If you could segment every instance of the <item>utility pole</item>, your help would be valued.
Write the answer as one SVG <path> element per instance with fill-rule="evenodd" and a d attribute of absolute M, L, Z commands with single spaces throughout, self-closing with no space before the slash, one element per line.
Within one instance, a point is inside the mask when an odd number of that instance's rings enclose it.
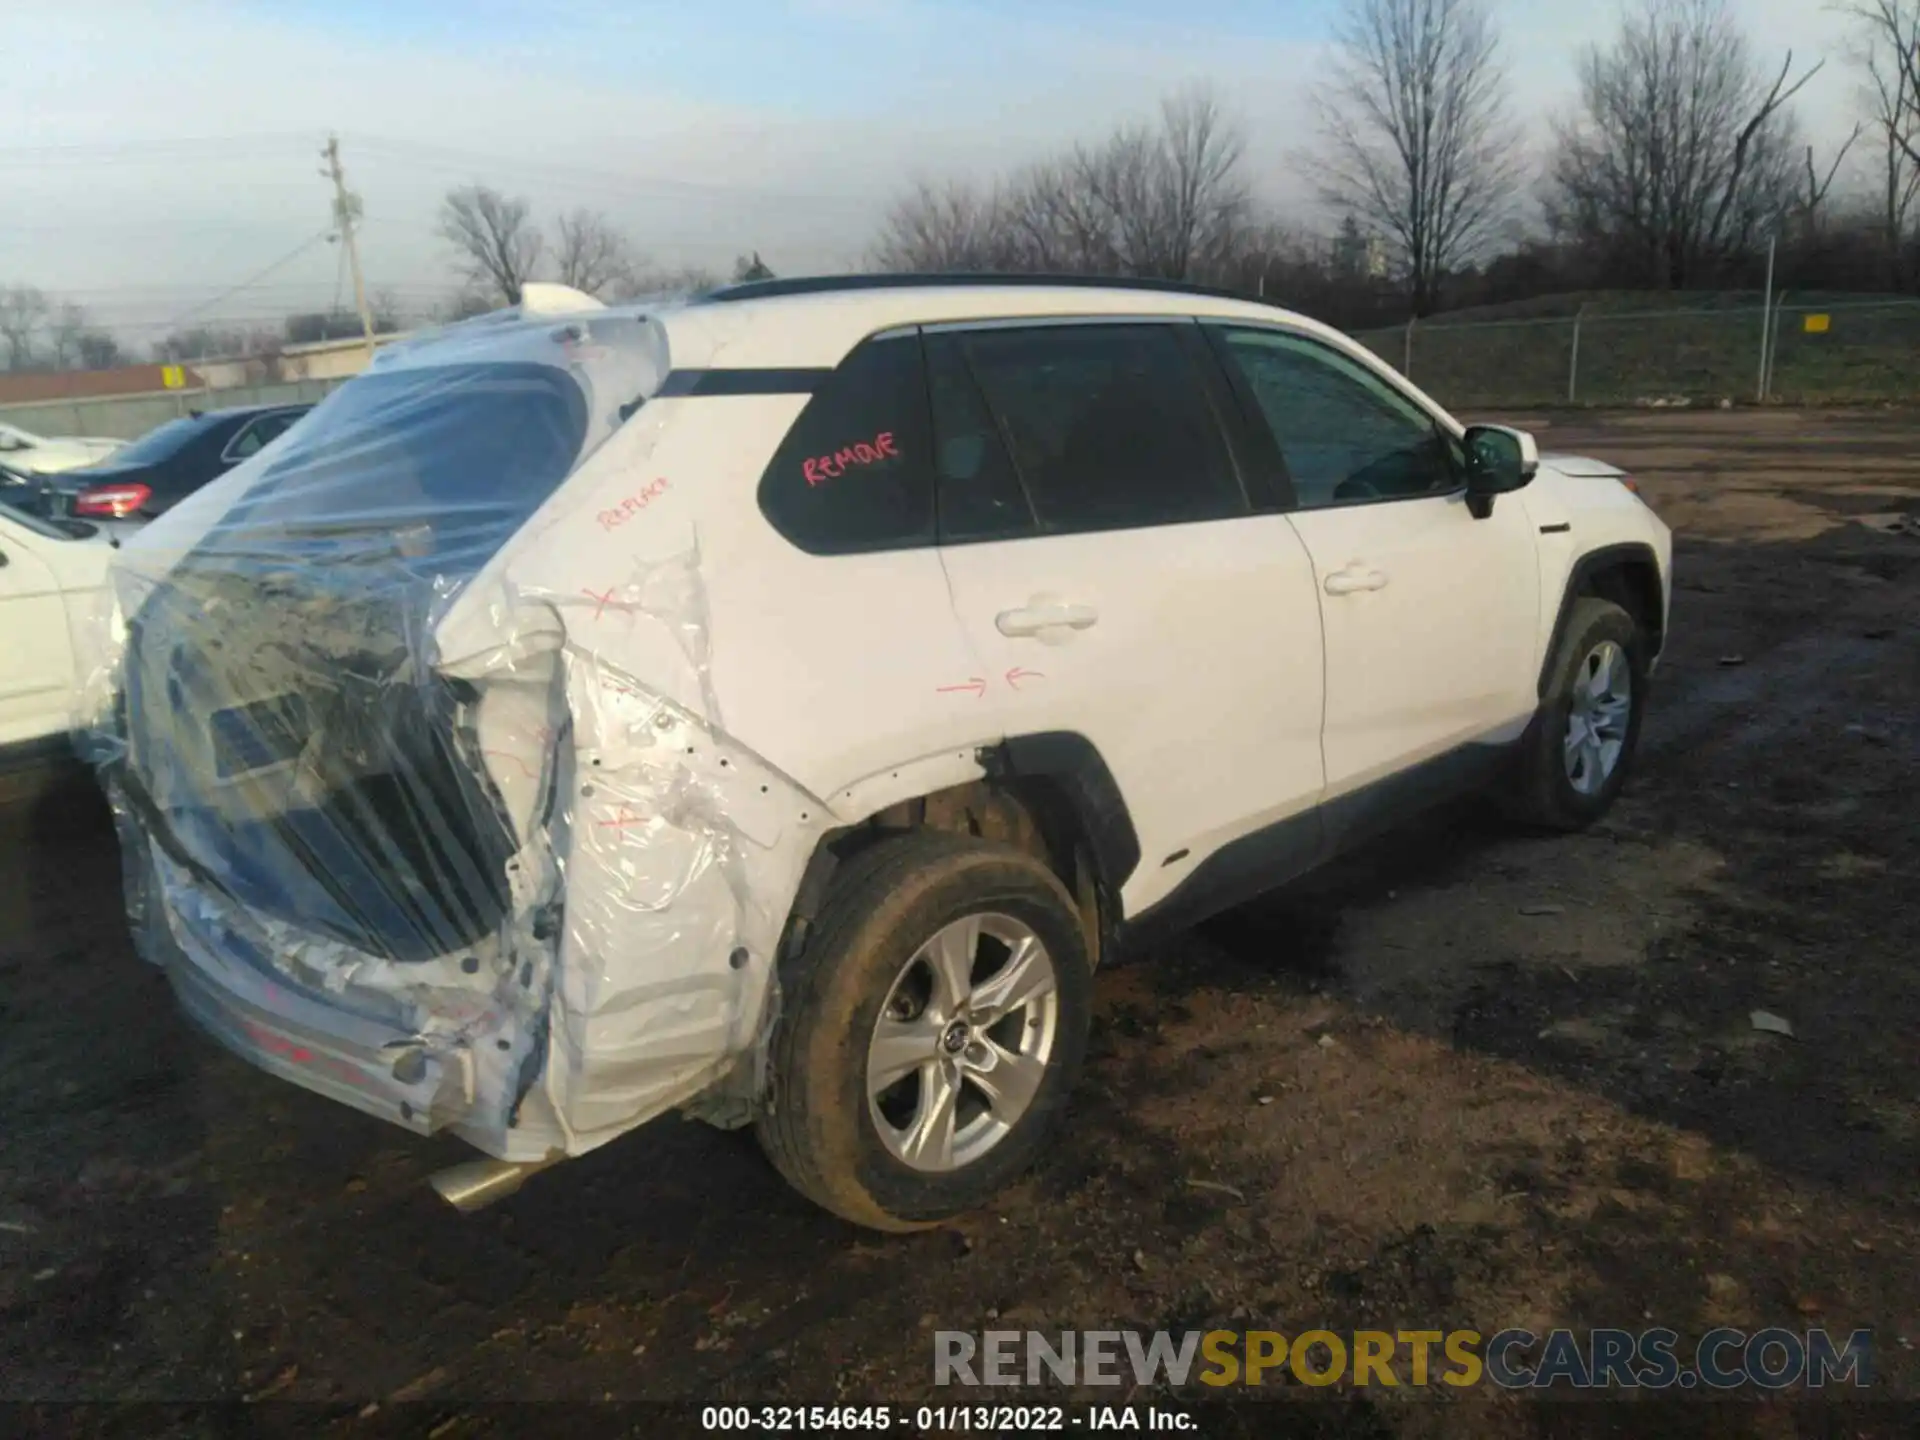
<path fill-rule="evenodd" d="M 361 199 L 346 188 L 340 159 L 338 135 L 332 135 L 322 154 L 328 165 L 321 175 L 331 180 L 335 191 L 333 206 L 339 240 L 346 248 L 354 289 L 356 307 L 361 321 L 369 366 L 374 356 L 374 328 L 368 305 L 357 246 L 355 227 L 361 215 Z"/>
<path fill-rule="evenodd" d="M 1776 237 L 1770 235 L 1767 254 L 1766 275 L 1763 302 L 1759 376 L 1756 397 L 1757 403 L 1764 403 L 1767 397 L 1769 378 L 1770 348 L 1772 335 L 1773 287 Z"/>

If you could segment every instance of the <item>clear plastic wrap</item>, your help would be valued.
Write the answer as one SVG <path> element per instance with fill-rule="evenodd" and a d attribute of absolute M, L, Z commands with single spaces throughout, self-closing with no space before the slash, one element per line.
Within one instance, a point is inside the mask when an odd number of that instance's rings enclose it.
<path fill-rule="evenodd" d="M 608 312 L 543 318 L 504 312 L 389 351 L 274 444 L 146 529 L 120 553 L 94 633 L 83 750 L 99 768 L 121 826 L 130 923 L 142 956 L 166 968 L 185 1009 L 216 1037 L 265 1069 L 421 1132 L 450 1128 L 502 1159 L 537 1160 L 588 1149 L 668 1107 L 697 1099 L 714 1116 L 752 1100 L 776 1003 L 772 964 L 782 914 L 804 859 L 805 816 L 823 807 L 724 734 L 710 682 L 705 591 L 695 527 L 662 525 L 616 551 L 625 576 L 608 586 L 578 584 L 567 563 L 581 533 L 608 535 L 664 492 L 645 466 L 655 437 L 646 403 L 669 373 L 664 329 L 640 313 Z"/>

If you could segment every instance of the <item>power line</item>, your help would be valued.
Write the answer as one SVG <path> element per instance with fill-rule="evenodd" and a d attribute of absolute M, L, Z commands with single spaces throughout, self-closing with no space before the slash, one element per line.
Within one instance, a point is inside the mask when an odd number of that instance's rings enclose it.
<path fill-rule="evenodd" d="M 420 168 L 459 173 L 477 180 L 476 166 L 493 171 L 514 170 L 537 175 L 549 183 L 587 183 L 632 191 L 745 199 L 759 199 L 846 204 L 870 204 L 873 197 L 844 192 L 799 192 L 717 182 L 695 181 L 663 176 L 625 173 L 532 157 L 520 157 L 403 140 L 355 135 L 354 140 L 360 152 L 376 160 L 383 158 Z"/>
<path fill-rule="evenodd" d="M 284 132 L 273 134 L 168 138 L 149 141 L 112 141 L 0 147 L 0 164 L 57 162 L 66 163 L 85 163 L 145 160 L 169 164 L 199 156 L 216 159 L 238 154 L 250 157 L 278 152 L 281 147 L 311 144 L 313 137 L 310 133 Z"/>
<path fill-rule="evenodd" d="M 224 300 L 249 288 L 260 280 L 289 264 L 317 245 L 331 238 L 332 230 L 324 230 L 303 241 L 299 246 L 246 280 L 219 293 L 210 299 L 182 313 L 171 323 L 177 326 L 201 314 Z"/>
<path fill-rule="evenodd" d="M 386 136 L 352 134 L 350 138 L 367 156 L 422 168 L 470 174 L 475 167 L 516 171 L 566 183 L 603 185 L 630 192 L 849 204 L 868 204 L 872 197 L 845 192 L 801 191 L 617 171 L 553 160 L 549 157 L 518 156 Z M 43 164 L 148 163 L 175 165 L 189 162 L 279 158 L 289 146 L 311 144 L 313 137 L 300 131 L 250 135 L 0 147 L 0 167 Z"/>

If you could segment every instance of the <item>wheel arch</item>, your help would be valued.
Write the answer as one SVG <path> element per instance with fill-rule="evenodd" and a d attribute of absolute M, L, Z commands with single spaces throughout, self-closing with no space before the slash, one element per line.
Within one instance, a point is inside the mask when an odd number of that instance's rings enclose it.
<path fill-rule="evenodd" d="M 1620 605 L 1648 635 L 1652 656 L 1657 657 L 1665 645 L 1666 616 L 1659 560 L 1653 547 L 1643 541 L 1602 546 L 1578 557 L 1570 568 L 1541 660 L 1536 692 L 1544 698 L 1550 684 L 1552 664 L 1564 637 L 1575 602 L 1584 596 L 1604 599 Z"/>
<path fill-rule="evenodd" d="M 926 828 L 1006 843 L 1035 855 L 1054 871 L 1078 904 L 1094 961 L 1112 953 L 1121 922 L 1120 889 L 1140 863 L 1141 847 L 1129 810 L 1110 768 L 1089 738 L 1071 731 L 1009 736 L 930 766 L 904 766 L 888 773 L 889 789 L 872 793 L 872 802 L 842 808 L 849 821 L 822 835 L 803 872 L 783 934 L 781 954 L 804 952 L 810 928 L 841 866 L 880 840 L 907 831 Z M 846 792 L 850 801 L 862 786 Z"/>

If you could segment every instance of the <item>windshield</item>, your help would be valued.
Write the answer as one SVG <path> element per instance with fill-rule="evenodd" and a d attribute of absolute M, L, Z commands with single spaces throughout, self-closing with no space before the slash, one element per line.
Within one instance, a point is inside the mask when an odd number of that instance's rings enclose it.
<path fill-rule="evenodd" d="M 150 464 L 170 457 L 213 423 L 211 416 L 181 417 L 165 423 L 136 440 L 110 454 L 106 462 L 113 466 Z"/>

